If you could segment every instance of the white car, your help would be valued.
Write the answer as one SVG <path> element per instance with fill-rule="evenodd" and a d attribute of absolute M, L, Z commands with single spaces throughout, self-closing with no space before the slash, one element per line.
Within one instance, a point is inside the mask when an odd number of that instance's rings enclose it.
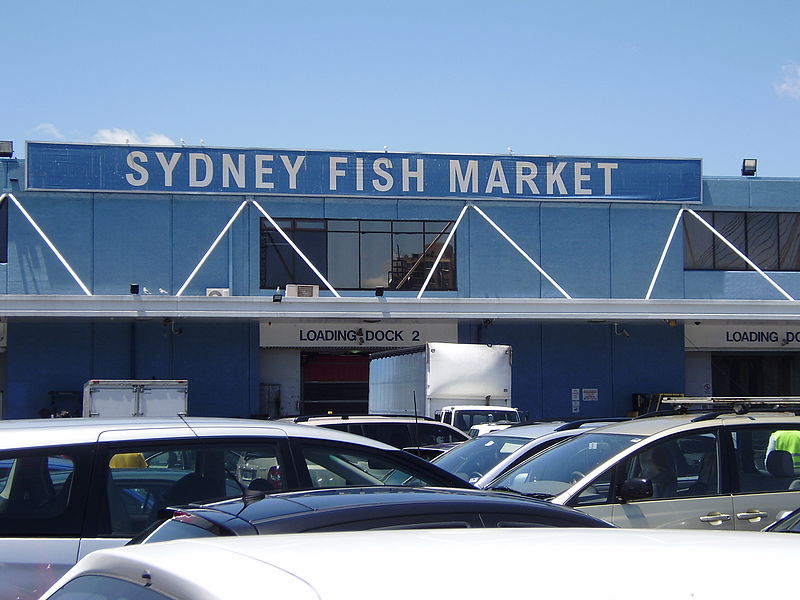
<path fill-rule="evenodd" d="M 76 561 L 93 550 L 121 545 L 158 518 L 159 509 L 190 502 L 284 490 L 381 485 L 472 487 L 456 477 L 415 456 L 376 441 L 333 430 L 260 420 L 180 417 L 162 417 L 49 419 L 0 421 L 0 599 L 35 599 Z"/>
<path fill-rule="evenodd" d="M 487 489 L 512 491 L 576 508 L 621 527 L 760 530 L 784 512 L 800 506 L 800 457 L 781 447 L 774 449 L 770 441 L 779 435 L 800 437 L 800 416 L 785 410 L 747 412 L 747 407 L 719 404 L 713 411 L 633 419 L 595 429 L 551 447 L 513 468 L 486 485 Z"/>
<path fill-rule="evenodd" d="M 792 536 L 753 532 L 653 531 L 610 529 L 501 528 L 497 529 L 444 529 L 309 533 L 168 541 L 96 552 L 83 559 L 44 595 L 41 600 L 241 600 L 245 598 L 283 598 L 295 600 L 401 600 L 457 597 L 466 600 L 504 597 L 617 600 L 717 600 L 752 600 L 756 598 L 782 598 L 792 594 L 791 573 L 795 572 L 800 541 Z M 761 574 L 714 576 L 715 569 L 741 567 L 756 561 L 770 567 Z M 662 573 L 636 574 L 641 563 L 669 570 Z"/>

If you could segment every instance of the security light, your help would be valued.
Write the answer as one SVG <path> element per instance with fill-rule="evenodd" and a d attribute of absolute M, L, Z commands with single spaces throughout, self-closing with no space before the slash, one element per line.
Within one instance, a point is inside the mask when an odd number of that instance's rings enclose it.
<path fill-rule="evenodd" d="M 757 159 L 743 159 L 741 173 L 744 176 L 755 176 L 757 168 Z"/>

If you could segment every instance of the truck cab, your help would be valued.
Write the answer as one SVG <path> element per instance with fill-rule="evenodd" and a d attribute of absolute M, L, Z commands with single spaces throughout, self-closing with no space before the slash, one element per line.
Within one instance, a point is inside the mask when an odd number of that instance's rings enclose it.
<path fill-rule="evenodd" d="M 510 407 L 497 406 L 451 405 L 436 411 L 434 416 L 438 420 L 451 425 L 463 431 L 468 431 L 474 426 L 480 424 L 502 422 L 518 423 L 522 421 L 522 417 L 518 409 Z"/>

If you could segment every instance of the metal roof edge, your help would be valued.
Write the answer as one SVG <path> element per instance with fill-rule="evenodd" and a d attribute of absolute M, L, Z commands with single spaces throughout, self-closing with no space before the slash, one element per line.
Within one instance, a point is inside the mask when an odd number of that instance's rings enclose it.
<path fill-rule="evenodd" d="M 273 302 L 272 296 L 231 296 L 227 297 L 108 295 L 0 295 L 0 319 L 69 318 L 115 318 L 138 319 L 169 318 L 196 319 L 271 319 L 457 319 L 607 321 L 699 320 L 707 321 L 800 320 L 800 302 L 787 300 L 642 299 L 488 298 L 423 298 L 359 297 L 283 298 L 281 302 Z"/>

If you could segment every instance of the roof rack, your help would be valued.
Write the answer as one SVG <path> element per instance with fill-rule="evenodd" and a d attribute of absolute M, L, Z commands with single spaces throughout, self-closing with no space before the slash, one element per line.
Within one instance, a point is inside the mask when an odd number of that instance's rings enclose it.
<path fill-rule="evenodd" d="M 708 404 L 712 405 L 719 404 L 729 405 L 736 404 L 759 405 L 800 405 L 800 396 L 762 396 L 754 397 L 746 396 L 728 397 L 710 396 L 706 397 L 702 396 L 666 396 L 662 398 L 662 403 L 669 404 Z"/>
<path fill-rule="evenodd" d="M 698 396 L 665 396 L 662 400 L 662 404 L 670 404 L 675 406 L 675 412 L 682 412 L 696 411 L 704 409 L 710 411 L 693 419 L 693 421 L 711 420 L 723 415 L 732 413 L 740 415 L 746 414 L 752 410 L 760 410 L 766 412 L 793 412 L 800 416 L 800 396 L 761 396 L 757 397 L 743 396 L 738 397 Z"/>

